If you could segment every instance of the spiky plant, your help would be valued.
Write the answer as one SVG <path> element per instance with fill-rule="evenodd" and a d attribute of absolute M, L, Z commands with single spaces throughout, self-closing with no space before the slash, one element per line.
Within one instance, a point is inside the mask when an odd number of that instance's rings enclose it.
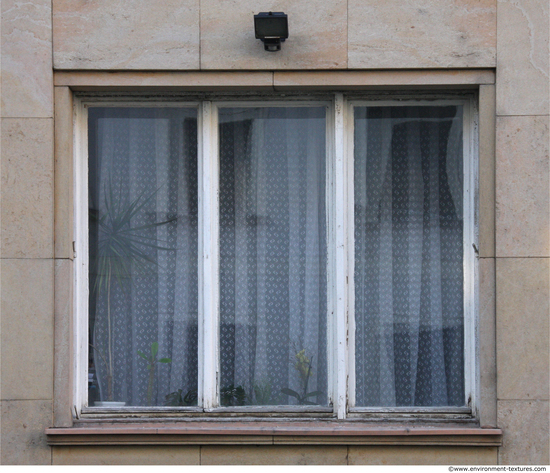
<path fill-rule="evenodd" d="M 93 291 L 99 298 L 106 293 L 107 317 L 107 339 L 106 356 L 95 347 L 106 365 L 107 375 L 107 401 L 113 401 L 113 356 L 112 333 L 111 293 L 115 282 L 124 291 L 123 281 L 129 279 L 133 272 L 146 272 L 156 267 L 156 261 L 148 255 L 151 250 L 170 250 L 170 248 L 158 246 L 156 238 L 147 236 L 146 231 L 174 221 L 176 217 L 160 222 L 136 226 L 130 224 L 157 194 L 158 189 L 146 196 L 144 191 L 131 201 L 122 197 L 122 190 L 115 196 L 110 177 L 104 187 L 104 201 L 105 211 L 97 215 L 90 214 L 91 218 L 97 221 L 98 235 L 97 253 L 91 262 L 92 270 L 96 273 Z"/>

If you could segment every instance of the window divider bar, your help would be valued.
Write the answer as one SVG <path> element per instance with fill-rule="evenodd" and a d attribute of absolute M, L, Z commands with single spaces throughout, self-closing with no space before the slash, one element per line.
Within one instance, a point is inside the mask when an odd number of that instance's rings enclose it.
<path fill-rule="evenodd" d="M 73 415 L 79 416 L 83 406 L 88 406 L 88 394 L 87 390 L 88 376 L 88 353 L 89 345 L 88 322 L 89 278 L 88 244 L 89 240 L 88 211 L 88 163 L 87 159 L 88 147 L 88 108 L 77 98 L 74 102 L 74 129 L 80 131 L 74 134 L 74 149 L 77 155 L 74 171 L 74 226 L 75 243 L 74 252 L 74 278 L 75 290 L 73 294 L 76 320 L 74 322 L 73 348 L 74 358 L 72 369 L 74 373 L 73 395 L 74 409 Z"/>
<path fill-rule="evenodd" d="M 219 261 L 218 235 L 219 231 L 219 174 L 217 109 L 210 101 L 206 101 L 201 104 L 199 111 L 199 145 L 198 149 L 199 209 L 199 286 L 199 341 L 199 354 L 198 367 L 199 373 L 198 396 L 198 402 L 205 409 L 212 409 L 218 407 L 219 339 L 219 289 L 218 285 Z"/>
<path fill-rule="evenodd" d="M 73 343 L 74 356 L 72 369 L 74 373 L 75 381 L 73 385 L 74 415 L 79 416 L 83 406 L 88 406 L 88 392 L 87 388 L 88 376 L 88 301 L 89 297 L 88 270 L 88 131 L 88 110 L 83 104 L 81 100 L 75 99 L 74 104 L 73 117 L 75 130 L 80 131 L 74 135 L 74 148 L 77 154 L 74 171 L 74 180 L 75 184 L 74 193 L 74 233 L 75 237 L 74 250 L 74 278 L 75 289 L 73 294 L 75 311 Z"/>
<path fill-rule="evenodd" d="M 335 262 L 335 277 L 334 282 L 335 286 L 334 313 L 336 368 L 336 391 L 334 401 L 338 419 L 345 419 L 347 407 L 347 369 L 348 347 L 347 334 L 348 302 L 347 285 L 348 281 L 347 268 L 347 228 L 346 161 L 346 134 L 345 130 L 346 112 L 346 104 L 342 93 L 335 94 L 334 117 L 334 204 Z"/>
<path fill-rule="evenodd" d="M 478 270 L 478 261 L 474 250 L 479 246 L 478 235 L 478 215 L 476 211 L 478 198 L 476 189 L 480 189 L 477 181 L 479 175 L 478 168 L 478 156 L 476 151 L 479 147 L 478 140 L 478 113 L 472 100 L 464 102 L 463 115 L 463 156 L 464 186 L 463 207 L 464 211 L 463 218 L 464 225 L 463 236 L 465 281 L 464 290 L 464 341 L 465 403 L 476 415 L 478 408 L 477 404 L 480 397 L 478 372 L 479 368 L 476 338 L 478 331 L 478 321 L 476 316 L 479 312 L 478 301 L 478 291 L 476 283 L 479 279 Z"/>
<path fill-rule="evenodd" d="M 347 295 L 347 342 L 348 346 L 347 361 L 347 397 L 348 411 L 355 406 L 356 399 L 355 392 L 356 388 L 355 365 L 355 282 L 354 278 L 355 262 L 355 238 L 354 234 L 355 228 L 354 214 L 355 198 L 354 191 L 355 187 L 354 178 L 354 165 L 355 161 L 354 150 L 354 107 L 348 102 L 345 103 L 345 121 L 344 126 L 346 143 L 344 164 L 345 174 L 345 182 L 347 195 L 346 208 L 347 222 L 346 220 L 347 242 L 347 271 L 346 275 Z"/>

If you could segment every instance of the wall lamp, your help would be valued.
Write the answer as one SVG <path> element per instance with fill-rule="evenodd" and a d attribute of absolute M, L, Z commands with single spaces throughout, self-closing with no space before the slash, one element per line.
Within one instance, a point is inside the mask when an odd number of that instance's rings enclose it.
<path fill-rule="evenodd" d="M 281 50 L 281 42 L 285 40 L 289 36 L 288 29 L 288 15 L 282 12 L 261 12 L 254 16 L 255 37 L 263 42 L 265 50 L 268 51 L 273 52 Z"/>

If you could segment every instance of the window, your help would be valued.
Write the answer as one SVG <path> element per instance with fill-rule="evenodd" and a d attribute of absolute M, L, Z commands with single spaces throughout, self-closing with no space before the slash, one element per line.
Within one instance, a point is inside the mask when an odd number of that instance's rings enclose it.
<path fill-rule="evenodd" d="M 476 416 L 475 311 L 476 290 L 475 161 L 475 102 L 470 95 L 407 97 L 392 100 L 337 94 L 328 96 L 252 99 L 203 97 L 182 101 L 108 101 L 100 98 L 82 99 L 80 116 L 85 122 L 86 136 L 80 145 L 88 163 L 76 167 L 80 178 L 76 195 L 88 195 L 78 212 L 80 235 L 78 247 L 85 255 L 77 273 L 77 298 L 88 329 L 81 332 L 82 352 L 80 370 L 88 373 L 87 389 L 80 382 L 80 398 L 87 413 L 107 408 L 121 415 L 130 407 L 155 412 L 169 410 L 185 413 L 228 412 L 238 415 L 260 415 L 361 417 L 387 413 L 427 412 L 431 415 Z"/>

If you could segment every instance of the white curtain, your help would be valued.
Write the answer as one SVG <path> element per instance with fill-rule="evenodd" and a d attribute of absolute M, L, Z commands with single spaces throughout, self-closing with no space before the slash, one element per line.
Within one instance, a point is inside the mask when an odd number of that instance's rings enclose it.
<path fill-rule="evenodd" d="M 325 108 L 279 108 L 229 109 L 220 111 L 220 239 L 221 351 L 222 391 L 240 387 L 244 392 L 244 399 L 221 397 L 226 404 L 327 404 L 326 369 L 326 248 L 325 201 Z M 285 388 L 293 391 L 300 396 L 284 394 Z"/>
<path fill-rule="evenodd" d="M 125 402 L 128 406 L 163 405 L 167 402 L 166 396 L 181 389 L 183 394 L 195 392 L 197 387 L 197 125 L 195 110 L 170 108 L 91 108 L 89 115 L 89 189 L 90 225 L 90 406 L 96 400 L 108 400 L 108 375 L 112 371 L 112 400 Z M 123 278 L 112 277 L 110 287 L 99 288 L 96 282 L 106 275 L 96 264 L 106 252 L 105 246 L 113 236 L 123 239 L 122 246 L 133 254 L 121 259 L 111 254 L 114 265 L 124 264 L 128 268 Z M 153 344 L 158 344 L 157 360 L 168 357 L 169 363 L 154 363 L 154 375 L 150 377 L 151 365 L 139 355 L 138 350 L 150 357 Z M 130 217 L 122 229 L 113 228 L 109 223 L 121 217 L 126 211 Z M 136 253 L 147 257 L 144 263 Z M 131 213 L 132 205 L 140 209 Z"/>
<path fill-rule="evenodd" d="M 463 346 L 462 153 L 462 124 L 460 107 L 359 107 L 355 109 L 355 232 L 356 406 L 441 406 L 464 405 Z"/>

